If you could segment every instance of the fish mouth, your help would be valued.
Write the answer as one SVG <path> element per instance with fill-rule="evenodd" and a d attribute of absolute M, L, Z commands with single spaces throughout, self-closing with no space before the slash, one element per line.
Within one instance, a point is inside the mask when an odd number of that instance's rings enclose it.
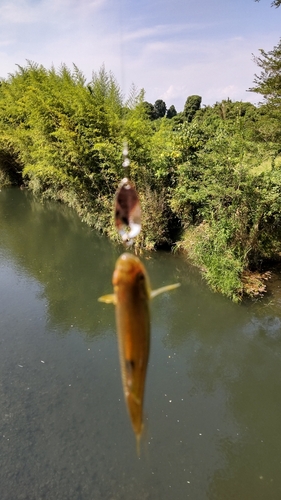
<path fill-rule="evenodd" d="M 126 278 L 130 280 L 136 275 L 142 271 L 142 266 L 140 261 L 137 257 L 132 254 L 128 253 L 123 253 L 118 259 L 116 263 L 116 267 L 113 276 L 113 285 L 118 284 L 120 277 Z"/>

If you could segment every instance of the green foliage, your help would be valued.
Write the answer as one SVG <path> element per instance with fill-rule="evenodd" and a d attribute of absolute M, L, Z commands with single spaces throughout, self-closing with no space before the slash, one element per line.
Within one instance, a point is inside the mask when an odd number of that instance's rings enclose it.
<path fill-rule="evenodd" d="M 153 104 L 150 103 L 144 100 L 143 105 L 148 118 L 151 120 L 153 120 L 155 119 L 154 108 Z"/>
<path fill-rule="evenodd" d="M 223 102 L 200 110 L 191 124 L 186 123 L 182 124 L 177 134 L 178 146 L 184 154 L 174 174 L 174 186 L 170 203 L 172 209 L 179 217 L 184 228 L 183 239 L 179 246 L 187 252 L 191 260 L 201 268 L 210 286 L 235 300 L 242 298 L 242 278 L 246 270 L 259 268 L 265 259 L 278 257 L 281 247 L 279 210 L 281 181 L 279 163 L 272 161 L 271 167 L 258 175 L 253 175 L 263 158 L 277 156 L 278 145 L 264 142 L 262 138 L 258 142 L 255 132 L 260 125 L 260 111 L 250 105 L 244 105 L 241 113 L 241 104 L 228 101 L 224 107 L 225 114 L 220 113 Z M 256 136 L 256 142 L 249 140 Z"/>
<path fill-rule="evenodd" d="M 185 232 L 183 242 L 183 247 L 187 252 L 190 257 L 202 270 L 209 285 L 214 291 L 218 291 L 237 302 L 242 298 L 242 291 L 241 276 L 243 269 L 243 262 L 230 243 L 233 235 L 234 229 L 231 222 L 224 217 L 218 221 L 203 222 L 198 226 L 192 226 Z"/>
<path fill-rule="evenodd" d="M 185 103 L 184 110 L 183 112 L 188 122 L 192 121 L 196 113 L 200 108 L 202 99 L 202 97 L 197 95 L 192 95 L 187 98 L 187 99 Z"/>
<path fill-rule="evenodd" d="M 262 70 L 261 75 L 255 75 L 254 84 L 256 85 L 250 89 L 252 92 L 256 92 L 262 94 L 268 104 L 280 110 L 281 102 L 281 38 L 278 45 L 273 48 L 273 50 L 266 52 L 262 49 L 260 49 L 260 57 L 254 57 L 255 62 Z"/>
<path fill-rule="evenodd" d="M 165 103 L 163 100 L 159 99 L 158 101 L 157 99 L 154 105 L 154 116 L 157 120 L 157 118 L 161 118 L 165 116 L 167 108 Z"/>
<path fill-rule="evenodd" d="M 186 118 L 183 112 L 179 112 L 174 116 L 173 116 L 171 120 L 173 124 L 174 130 L 176 131 L 180 125 L 186 121 Z"/>
<path fill-rule="evenodd" d="M 174 105 L 171 105 L 169 109 L 167 111 L 166 116 L 169 120 L 170 119 L 177 115 L 177 113 L 176 109 Z"/>
<path fill-rule="evenodd" d="M 189 96 L 183 112 L 177 113 L 173 105 L 166 114 L 166 104 L 160 99 L 153 105 L 144 100 L 144 91 L 131 87 L 129 98 L 124 102 L 120 88 L 113 75 L 102 67 L 88 84 L 76 65 L 72 70 L 63 65 L 57 70 L 28 62 L 26 67 L 21 67 L 0 84 L 0 185 L 9 183 L 24 184 L 42 197 L 50 197 L 64 202 L 73 207 L 86 222 L 115 240 L 118 239 L 113 219 L 113 200 L 118 185 L 124 174 L 122 163 L 122 147 L 125 140 L 129 143 L 130 168 L 128 175 L 135 184 L 140 197 L 143 212 L 142 231 L 137 241 L 137 246 L 150 249 L 173 244 L 180 239 L 179 247 L 184 248 L 190 259 L 200 267 L 210 286 L 236 301 L 242 298 L 244 273 L 259 268 L 265 259 L 274 259 L 281 254 L 281 179 L 280 108 L 278 99 L 257 108 L 250 103 L 233 102 L 229 99 L 201 109 L 201 96 Z"/>
<path fill-rule="evenodd" d="M 122 102 L 120 90 L 113 77 L 102 68 L 98 75 L 94 75 L 91 83 L 86 88 L 83 76 L 75 66 L 73 72 L 63 65 L 57 72 L 53 67 L 49 70 L 30 62 L 26 68 L 19 67 L 15 75 L 11 75 L 7 81 L 2 82 L 0 96 L 0 116 L 1 130 L 7 145 L 23 166 L 23 176 L 32 189 L 57 199 L 65 198 L 65 191 L 71 191 L 74 205 L 81 211 L 85 202 L 89 205 L 101 190 L 111 195 L 113 191 L 112 184 L 117 182 L 120 170 L 119 163 L 121 155 L 116 147 L 121 127 Z"/>

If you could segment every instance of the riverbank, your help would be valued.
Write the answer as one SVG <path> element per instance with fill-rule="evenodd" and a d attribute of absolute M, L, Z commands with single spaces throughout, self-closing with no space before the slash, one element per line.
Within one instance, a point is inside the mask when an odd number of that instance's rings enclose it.
<path fill-rule="evenodd" d="M 262 268 L 265 262 L 278 260 L 281 250 L 281 168 L 279 130 L 280 120 L 265 106 L 259 108 L 249 103 L 226 101 L 201 108 L 199 96 L 189 96 L 184 110 L 171 118 L 167 116 L 155 118 L 148 113 L 149 106 L 144 100 L 144 92 L 133 92 L 129 100 L 124 102 L 120 88 L 113 76 L 102 68 L 87 85 L 83 76 L 75 66 L 72 72 L 63 65 L 58 72 L 29 62 L 26 68 L 18 68 L 17 72 L 0 83 L 0 170 L 3 184 L 23 185 L 41 199 L 51 199 L 62 202 L 75 209 L 83 221 L 115 241 L 119 239 L 114 226 L 112 205 L 117 187 L 125 174 L 122 165 L 122 146 L 125 138 L 129 145 L 130 171 L 126 173 L 135 185 L 139 195 L 142 208 L 142 231 L 136 242 L 136 249 L 179 248 L 185 252 L 191 262 L 199 268 L 211 289 L 239 303 L 245 295 L 263 294 Z M 191 101 L 198 104 L 191 117 L 187 110 Z"/>
<path fill-rule="evenodd" d="M 277 263 L 274 263 L 262 272 L 245 270 L 242 274 L 241 279 L 241 292 L 239 298 L 236 302 L 244 298 L 259 299 L 266 296 L 268 289 L 270 294 L 275 293 L 275 289 L 279 287 L 279 280 L 281 280 L 281 265 Z M 74 197 L 70 200 L 67 194 L 62 193 L 55 201 L 59 203 L 64 203 L 74 209 L 78 214 L 82 220 L 92 227 L 97 226 L 97 224 L 93 224 L 93 220 L 98 216 L 94 213 L 88 212 L 86 206 L 82 207 L 78 202 L 75 202 Z M 166 250 L 182 254 L 187 259 L 189 263 L 200 269 L 203 278 L 207 275 L 207 269 L 198 266 L 196 262 L 196 258 L 191 259 L 191 254 L 190 247 L 186 248 L 183 242 L 179 242 L 172 246 L 165 246 Z M 108 214 L 111 220 L 111 226 L 105 226 L 100 232 L 103 233 L 112 240 L 120 243 L 120 239 L 114 225 L 113 216 L 113 202 L 108 204 Z M 138 254 L 144 251 L 153 251 L 157 250 L 153 244 L 150 249 L 148 244 L 144 249 L 141 236 L 136 240 L 135 250 Z M 0 190 L 14 186 L 7 177 L 2 185 L 0 182 Z M 40 197 L 42 203 L 48 199 L 46 196 Z M 17 188 L 30 190 L 22 184 Z M 107 219 L 106 224 L 110 222 Z"/>

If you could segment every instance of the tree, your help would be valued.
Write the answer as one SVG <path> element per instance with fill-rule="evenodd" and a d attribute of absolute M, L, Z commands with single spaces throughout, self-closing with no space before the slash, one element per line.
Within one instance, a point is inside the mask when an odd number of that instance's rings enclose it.
<path fill-rule="evenodd" d="M 201 105 L 202 97 L 197 95 L 192 95 L 187 98 L 187 99 L 185 103 L 184 110 L 183 112 L 188 122 L 191 122 L 194 117 L 196 112 L 200 109 Z"/>
<path fill-rule="evenodd" d="M 170 119 L 177 115 L 177 112 L 174 105 L 171 105 L 169 109 L 168 108 L 166 116 L 169 120 Z"/>
<path fill-rule="evenodd" d="M 260 49 L 261 56 L 259 57 L 254 56 L 254 61 L 262 70 L 260 75 L 255 75 L 254 84 L 256 85 L 248 90 L 262 94 L 267 103 L 273 105 L 278 108 L 281 104 L 281 38 L 279 44 L 274 47 L 272 51 L 266 52 L 262 49 Z"/>
<path fill-rule="evenodd" d="M 164 101 L 160 99 L 157 99 L 154 105 L 154 110 L 155 118 L 161 118 L 165 116 L 167 108 L 166 109 L 166 105 Z"/>
<path fill-rule="evenodd" d="M 144 101 L 143 104 L 143 106 L 147 115 L 150 120 L 154 120 L 155 119 L 154 108 L 153 104 L 150 103 L 146 101 Z"/>
<path fill-rule="evenodd" d="M 281 5 L 281 0 L 273 0 L 273 2 L 271 4 L 272 8 L 273 6 L 277 8 Z M 259 2 L 261 0 L 255 0 L 255 2 Z"/>

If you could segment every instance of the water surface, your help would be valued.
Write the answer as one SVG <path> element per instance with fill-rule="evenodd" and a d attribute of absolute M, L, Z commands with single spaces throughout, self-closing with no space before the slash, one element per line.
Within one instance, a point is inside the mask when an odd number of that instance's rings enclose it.
<path fill-rule="evenodd" d="M 0 191 L 0 500 L 38 500 L 43 499 L 74 500 L 132 500 L 192 499 L 199 500 L 281 500 L 281 305 L 280 292 L 256 303 L 236 305 L 209 290 L 196 271 L 179 256 L 157 253 L 142 256 L 154 287 L 180 281 L 182 288 L 155 298 L 152 304 L 152 342 L 145 400 L 145 425 L 141 457 L 137 458 L 135 441 L 123 399 L 113 307 L 96 302 L 99 296 L 111 292 L 111 277 L 116 259 L 122 250 L 91 230 L 67 207 L 53 203 L 41 204 L 27 192 L 14 189 Z M 277 293 L 280 281 L 274 284 Z"/>

